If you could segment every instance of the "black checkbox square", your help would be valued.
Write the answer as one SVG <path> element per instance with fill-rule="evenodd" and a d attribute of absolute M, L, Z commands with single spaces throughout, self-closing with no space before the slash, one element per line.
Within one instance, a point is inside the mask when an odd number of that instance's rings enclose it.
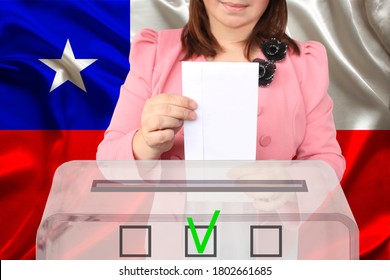
<path fill-rule="evenodd" d="M 250 257 L 282 257 L 282 226 L 276 225 L 257 225 L 255 226 L 250 226 Z"/>
<path fill-rule="evenodd" d="M 205 249 L 205 253 L 199 253 L 197 252 L 194 240 L 188 225 L 186 226 L 185 227 L 185 257 L 217 257 L 217 226 L 214 226 L 212 234 L 212 238 L 209 239 Z M 194 227 L 197 230 L 198 236 L 200 240 L 203 240 L 205 234 L 209 226 L 205 226 L 199 225 Z"/>
<path fill-rule="evenodd" d="M 120 257 L 151 257 L 151 238 L 152 230 L 151 226 L 143 225 L 120 225 L 119 249 L 119 253 Z M 145 236 L 146 238 L 146 248 L 145 248 L 139 244 L 145 243 Z"/>

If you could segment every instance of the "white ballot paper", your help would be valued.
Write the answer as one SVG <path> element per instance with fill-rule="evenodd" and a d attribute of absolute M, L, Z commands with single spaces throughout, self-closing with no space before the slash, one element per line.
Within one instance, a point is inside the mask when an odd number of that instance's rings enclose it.
<path fill-rule="evenodd" d="M 258 96 L 258 63 L 226 62 L 182 62 L 182 75 L 183 95 L 191 98 L 197 102 L 198 106 L 196 111 L 198 118 L 194 121 L 186 121 L 184 125 L 185 139 L 185 160 L 256 160 L 256 152 L 257 120 Z"/>

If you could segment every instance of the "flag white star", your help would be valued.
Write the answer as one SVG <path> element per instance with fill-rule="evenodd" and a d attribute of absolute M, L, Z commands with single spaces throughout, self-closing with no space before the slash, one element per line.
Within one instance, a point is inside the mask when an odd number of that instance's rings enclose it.
<path fill-rule="evenodd" d="M 77 86 L 85 92 L 87 92 L 81 76 L 81 71 L 96 61 L 98 59 L 75 59 L 73 51 L 69 39 L 68 39 L 65 46 L 61 59 L 38 59 L 49 67 L 56 71 L 56 74 L 53 81 L 50 91 L 51 92 L 58 87 L 67 81 L 71 82 Z"/>

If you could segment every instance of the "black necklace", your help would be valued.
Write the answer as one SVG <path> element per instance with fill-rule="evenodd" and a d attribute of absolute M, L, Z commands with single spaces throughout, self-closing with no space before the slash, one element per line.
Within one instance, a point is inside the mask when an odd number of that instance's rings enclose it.
<path fill-rule="evenodd" d="M 259 87 L 266 87 L 271 84 L 274 78 L 276 67 L 275 62 L 279 62 L 283 60 L 286 56 L 288 45 L 278 40 L 278 39 L 273 38 L 267 41 L 261 45 L 261 49 L 267 60 L 256 58 L 252 61 L 259 63 Z"/>

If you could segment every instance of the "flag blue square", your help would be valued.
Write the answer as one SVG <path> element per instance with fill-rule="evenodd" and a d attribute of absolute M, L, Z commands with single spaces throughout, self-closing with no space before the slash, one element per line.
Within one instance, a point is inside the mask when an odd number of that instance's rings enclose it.
<path fill-rule="evenodd" d="M 118 98 L 120 87 L 129 71 L 130 29 L 130 0 L 96 0 L 80 1 L 76 0 L 52 1 L 32 0 L 28 1 L 14 0 L 0 0 L 0 130 L 99 130 L 106 129 L 109 123 Z M 56 65 L 62 57 L 67 41 L 71 44 L 75 59 L 94 59 L 97 60 L 79 72 L 86 91 L 68 80 L 62 83 L 50 92 L 57 72 L 44 63 L 40 59 L 57 59 Z M 62 73 L 62 76 L 67 75 L 71 77 L 76 73 Z"/>

